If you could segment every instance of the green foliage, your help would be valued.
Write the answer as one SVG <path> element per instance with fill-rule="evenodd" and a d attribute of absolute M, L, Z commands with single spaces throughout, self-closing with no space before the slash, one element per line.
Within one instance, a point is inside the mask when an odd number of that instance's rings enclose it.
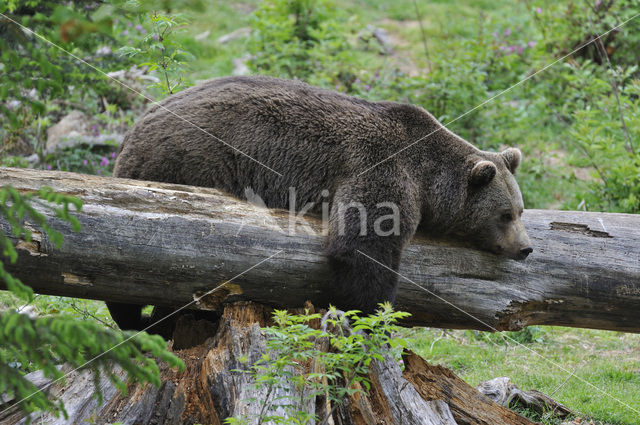
<path fill-rule="evenodd" d="M 23 224 L 26 219 L 43 230 L 49 237 L 52 243 L 58 247 L 62 242 L 62 235 L 47 223 L 46 217 L 30 204 L 35 203 L 45 208 L 55 211 L 57 217 L 70 223 L 75 232 L 80 230 L 80 224 L 76 217 L 70 214 L 70 205 L 74 206 L 76 211 L 80 211 L 82 203 L 76 198 L 56 193 L 46 186 L 37 192 L 22 194 L 10 186 L 0 187 L 0 216 L 4 218 L 9 226 L 9 229 L 4 229 L 0 234 L 0 246 L 2 246 L 2 256 L 12 263 L 16 263 L 18 255 L 12 242 L 4 232 L 9 232 L 15 237 L 24 239 L 28 243 L 32 241 L 33 234 L 31 229 Z M 3 263 L 0 263 L 0 279 L 6 283 L 8 289 L 17 296 L 26 301 L 31 301 L 33 297 L 33 291 L 5 270 Z"/>
<path fill-rule="evenodd" d="M 76 369 L 91 369 L 94 373 L 94 386 L 97 397 L 101 397 L 99 390 L 100 372 L 104 373 L 122 391 L 126 391 L 126 383 L 114 371 L 114 364 L 120 367 L 127 373 L 128 381 L 147 382 L 160 386 L 159 369 L 155 359 L 163 361 L 174 367 L 184 367 L 182 361 L 166 350 L 166 345 L 162 337 L 139 333 L 115 331 L 93 321 L 79 321 L 74 317 L 66 315 L 56 315 L 34 318 L 13 309 L 0 311 L 0 392 L 27 414 L 40 410 L 45 410 L 66 415 L 63 404 L 59 400 L 51 399 L 23 376 L 27 370 L 42 370 L 45 377 L 58 380 L 65 376 L 64 371 L 56 366 L 65 363 Z M 33 206 L 53 211 L 60 220 L 68 223 L 74 231 L 80 231 L 80 222 L 71 212 L 71 206 L 77 211 L 81 211 L 82 203 L 76 198 L 56 193 L 46 186 L 36 192 L 22 193 L 9 185 L 0 189 L 0 215 L 4 220 L 0 237 L 2 249 L 2 261 L 0 265 L 0 279 L 14 296 L 29 303 L 33 301 L 34 295 L 32 290 L 10 274 L 4 267 L 6 261 L 13 264 L 17 261 L 18 254 L 11 240 L 5 232 L 28 243 L 33 242 L 35 229 L 40 229 L 57 248 L 63 243 L 62 235 L 48 223 L 44 214 Z"/>
<path fill-rule="evenodd" d="M 636 15 L 640 9 L 640 0 L 621 0 L 615 1 L 555 2 L 545 2 L 545 6 L 535 15 L 534 23 L 542 35 L 542 42 L 546 48 L 555 50 L 559 48 L 566 53 L 583 45 L 598 35 L 605 33 Z M 640 42 L 640 22 L 633 20 L 625 24 L 622 31 L 612 31 L 601 39 L 608 53 L 622 67 L 637 65 L 640 61 L 640 53 L 638 49 Z M 597 45 L 593 43 L 576 53 L 582 58 L 600 63 L 604 60 L 597 49 Z"/>
<path fill-rule="evenodd" d="M 620 89 L 620 98 L 625 118 L 626 132 L 622 127 L 622 123 L 614 94 L 606 93 L 598 98 L 583 110 L 576 110 L 573 115 L 575 124 L 571 132 L 573 142 L 584 154 L 583 164 L 593 168 L 595 179 L 589 183 L 589 190 L 576 194 L 587 209 L 617 212 L 640 213 L 640 146 L 636 146 L 640 130 L 640 85 L 637 80 Z"/>
<path fill-rule="evenodd" d="M 144 99 L 103 74 L 130 68 L 133 64 L 147 68 L 147 72 L 160 72 L 156 82 L 146 89 L 158 89 L 164 95 L 173 93 L 189 84 L 185 77 L 185 64 L 194 57 L 175 39 L 175 35 L 183 31 L 187 23 L 183 14 L 163 12 L 175 7 L 194 6 L 196 1 L 133 2 L 118 0 L 101 3 L 88 0 L 62 3 L 48 0 L 33 0 L 25 2 L 10 2 L 0 4 L 0 12 L 8 14 L 9 19 L 0 19 L 0 73 L 4 76 L 0 81 L 0 155 L 11 153 L 41 153 L 44 141 L 43 129 L 52 124 L 50 118 L 70 109 L 79 109 L 97 116 L 96 128 L 100 128 L 103 121 L 109 124 L 108 116 L 117 111 L 109 108 L 115 106 L 121 119 L 130 109 L 141 108 Z M 146 90 L 137 83 L 125 82 L 137 92 Z"/>
<path fill-rule="evenodd" d="M 90 60 L 92 66 L 107 71 L 131 65 L 131 61 L 123 61 L 111 55 L 97 55 L 96 50 L 110 40 L 113 17 L 94 13 L 97 3 L 90 1 L 78 1 L 65 4 L 48 0 L 33 0 L 25 2 L 11 2 L 0 6 L 0 12 L 7 13 L 12 20 L 4 19 L 0 22 L 0 68 L 4 77 L 0 80 L 0 125 L 3 129 L 0 136 L 10 143 L 3 143 L 4 150 L 19 142 L 22 135 L 29 132 L 32 123 L 47 113 L 47 101 L 61 98 L 70 103 L 84 104 L 89 99 L 110 98 L 114 92 L 109 80 L 99 73 L 89 71 L 88 66 L 39 37 L 43 37 L 70 53 Z M 82 91 L 68 89 L 82 86 Z M 33 30 L 36 34 L 24 29 L 20 25 Z"/>
<path fill-rule="evenodd" d="M 74 316 L 79 320 L 90 320 L 112 329 L 117 329 L 117 325 L 113 321 L 104 302 L 100 301 L 39 294 L 35 295 L 33 301 L 25 305 L 24 301 L 15 296 L 11 292 L 5 291 L 0 291 L 0 304 L 3 309 L 12 309 L 22 312 L 29 312 L 30 315 L 36 315 L 40 316 L 62 314 Z M 26 371 L 33 371 L 28 368 L 22 368 Z"/>
<path fill-rule="evenodd" d="M 105 176 L 110 176 L 112 172 L 115 163 L 117 146 L 115 147 L 104 149 L 70 148 L 66 148 L 47 155 L 45 158 L 43 167 L 50 170 L 71 171 L 89 174 L 93 174 Z"/>
<path fill-rule="evenodd" d="M 389 303 L 381 305 L 377 313 L 364 317 L 359 316 L 357 311 L 347 311 L 342 319 L 334 308 L 329 309 L 331 314 L 327 320 L 329 332 L 311 327 L 310 322 L 321 318 L 318 314 L 291 315 L 282 310 L 276 310 L 273 317 L 274 325 L 263 329 L 267 336 L 267 349 L 263 357 L 241 372 L 250 374 L 255 381 L 256 388 L 266 390 L 265 400 L 254 400 L 262 406 L 260 418 L 228 418 L 225 423 L 238 424 L 256 419 L 261 422 L 305 424 L 319 419 L 302 407 L 319 396 L 326 396 L 335 407 L 343 402 L 344 398 L 370 388 L 367 374 L 372 360 L 382 360 L 389 351 L 389 347 L 402 347 L 405 342 L 402 338 L 390 338 L 397 330 L 396 321 L 410 314 L 402 312 L 394 312 Z M 272 412 L 277 408 L 283 409 L 287 419 Z M 352 328 L 345 330 L 344 324 L 348 318 Z"/>
<path fill-rule="evenodd" d="M 343 27 L 347 22 L 346 18 L 335 5 L 333 0 L 277 0 L 275 1 L 263 1 L 254 12 L 250 21 L 252 30 L 248 45 L 249 52 L 252 56 L 249 65 L 256 72 L 284 78 L 299 78 L 316 85 L 332 87 L 336 84 L 350 86 L 356 77 L 352 70 L 356 63 L 349 40 L 349 34 L 345 32 Z"/>
<path fill-rule="evenodd" d="M 56 380 L 63 378 L 66 373 L 56 365 L 65 363 L 74 368 L 88 369 L 94 372 L 94 387 L 97 397 L 102 398 L 99 389 L 99 372 L 104 373 L 124 394 L 127 384 L 114 372 L 114 364 L 119 366 L 128 374 L 128 380 L 143 383 L 147 382 L 160 386 L 159 369 L 155 359 L 163 360 L 173 367 L 183 367 L 182 361 L 166 350 L 166 343 L 160 336 L 141 333 L 114 331 L 94 322 L 81 322 L 70 316 L 60 315 L 44 317 L 33 319 L 14 310 L 6 310 L 0 316 L 0 392 L 14 399 L 25 413 L 41 410 L 48 410 L 65 414 L 63 403 L 48 398 L 45 392 L 40 392 L 34 384 L 24 378 L 24 374 L 20 369 L 27 366 L 31 369 L 40 369 L 46 377 Z"/>
<path fill-rule="evenodd" d="M 164 95 L 176 93 L 179 88 L 185 84 L 184 74 L 186 70 L 186 62 L 193 59 L 193 55 L 184 49 L 180 43 L 175 40 L 176 33 L 183 31 L 188 22 L 183 14 L 164 14 L 154 10 L 149 14 L 148 18 L 143 15 L 139 19 L 151 29 L 149 33 L 145 30 L 144 35 L 138 42 L 138 47 L 132 46 L 124 46 L 119 49 L 120 55 L 136 59 L 140 61 L 139 65 L 148 67 L 150 71 L 160 70 L 162 77 L 158 82 L 149 87 L 159 87 Z M 138 27 L 144 28 L 139 23 Z"/>

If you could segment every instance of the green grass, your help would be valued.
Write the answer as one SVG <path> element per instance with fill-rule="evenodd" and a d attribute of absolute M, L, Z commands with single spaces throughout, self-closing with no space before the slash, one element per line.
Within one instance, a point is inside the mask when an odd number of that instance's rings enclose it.
<path fill-rule="evenodd" d="M 449 367 L 473 387 L 483 381 L 498 377 L 506 376 L 523 390 L 537 389 L 581 415 L 609 424 L 621 424 L 630 425 L 639 423 L 640 415 L 622 404 L 627 404 L 636 411 L 640 410 L 640 335 L 614 332 L 558 327 L 534 327 L 517 333 L 507 332 L 503 334 L 519 341 L 522 345 L 496 334 L 468 331 L 449 331 L 444 335 L 438 329 L 423 329 L 411 331 L 415 339 L 410 348 L 430 362 Z"/>
<path fill-rule="evenodd" d="M 58 314 L 66 314 L 75 316 L 84 319 L 94 320 L 112 328 L 116 328 L 117 326 L 110 316 L 104 302 L 100 301 L 38 294 L 31 304 L 26 304 L 16 297 L 7 291 L 0 291 L 0 310 L 4 308 L 10 308 L 39 315 Z"/>
<path fill-rule="evenodd" d="M 240 2 L 229 2 L 222 0 L 215 0 L 208 3 L 208 7 L 201 13 L 189 13 L 190 25 L 186 32 L 177 37 L 181 44 L 188 50 L 196 56 L 195 61 L 189 63 L 189 73 L 188 77 L 192 82 L 222 76 L 230 75 L 233 69 L 232 60 L 243 55 L 246 50 L 245 46 L 246 40 L 242 38 L 232 41 L 226 44 L 219 44 L 216 40 L 221 36 L 240 28 L 247 27 L 249 23 L 250 11 L 254 10 L 259 1 L 251 0 Z M 209 36 L 199 41 L 195 40 L 194 37 L 209 31 Z"/>

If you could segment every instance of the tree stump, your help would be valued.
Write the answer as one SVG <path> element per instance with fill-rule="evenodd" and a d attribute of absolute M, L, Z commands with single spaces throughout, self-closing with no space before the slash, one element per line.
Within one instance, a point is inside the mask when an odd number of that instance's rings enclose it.
<path fill-rule="evenodd" d="M 251 302 L 238 302 L 225 308 L 217 326 L 210 326 L 211 335 L 199 345 L 174 351 L 185 361 L 186 369 L 182 372 L 162 367 L 162 387 L 130 385 L 124 396 L 107 380 L 102 378 L 101 387 L 105 400 L 100 406 L 91 393 L 91 375 L 87 372 L 74 372 L 66 378 L 66 384 L 56 383 L 46 390 L 64 400 L 70 419 L 55 418 L 45 414 L 36 421 L 52 425 L 93 423 L 100 424 L 108 423 L 174 425 L 183 424 L 222 424 L 227 417 L 249 417 L 249 424 L 257 424 L 262 405 L 258 401 L 266 398 L 266 388 L 257 388 L 251 375 L 237 371 L 258 360 L 265 351 L 266 338 L 261 328 L 270 324 L 271 308 Z M 532 425 L 531 421 L 495 403 L 457 377 L 444 367 L 430 365 L 416 354 L 410 353 L 404 358 L 405 370 L 401 369 L 394 359 L 387 357 L 384 362 L 372 362 L 369 376 L 371 387 L 366 396 L 360 393 L 351 396 L 335 409 L 328 424 L 341 425 Z M 316 414 L 322 421 L 332 406 L 319 397 L 305 406 L 297 406 Z M 175 332 L 183 334 L 193 331 L 197 337 L 201 337 L 201 331 L 192 329 L 203 325 L 196 321 L 180 320 Z M 0 418 L 1 425 L 25 424 L 26 420 L 15 410 Z M 40 388 L 47 383 L 37 371 L 29 377 L 38 380 Z M 286 412 L 277 409 L 267 413 L 286 417 Z M 4 408 L 12 401 L 5 400 Z"/>

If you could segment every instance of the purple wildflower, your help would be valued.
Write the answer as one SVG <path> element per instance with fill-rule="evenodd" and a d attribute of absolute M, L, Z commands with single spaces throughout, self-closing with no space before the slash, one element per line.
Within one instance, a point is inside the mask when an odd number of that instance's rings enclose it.
<path fill-rule="evenodd" d="M 111 155 L 110 155 L 113 160 L 116 156 L 116 152 L 112 152 Z"/>
<path fill-rule="evenodd" d="M 52 168 L 52 167 L 49 163 L 46 168 L 48 169 L 46 170 L 51 170 Z"/>
<path fill-rule="evenodd" d="M 102 171 L 101 169 L 98 169 L 97 172 L 98 175 L 100 175 Z"/>
<path fill-rule="evenodd" d="M 128 30 L 124 30 L 122 33 L 122 35 L 126 36 L 130 33 L 129 32 Z"/>
<path fill-rule="evenodd" d="M 517 49 L 519 54 L 522 54 L 523 52 L 523 46 L 518 46 Z"/>
<path fill-rule="evenodd" d="M 156 33 L 154 33 L 152 37 L 154 41 L 158 41 L 159 39 L 159 35 Z"/>
<path fill-rule="evenodd" d="M 540 14 L 542 13 L 542 10 L 539 6 L 536 10 L 537 13 Z"/>
<path fill-rule="evenodd" d="M 100 134 L 100 132 L 97 126 L 98 125 L 93 125 L 92 128 L 92 132 L 93 136 L 99 136 Z"/>
<path fill-rule="evenodd" d="M 132 22 L 128 22 L 127 25 L 130 29 L 133 25 Z"/>
<path fill-rule="evenodd" d="M 360 79 L 358 78 L 356 78 L 354 82 L 354 84 L 359 84 L 360 83 Z"/>
<path fill-rule="evenodd" d="M 536 44 L 536 42 L 534 41 L 529 41 L 528 44 L 529 47 L 531 48 L 535 46 Z"/>
<path fill-rule="evenodd" d="M 366 84 L 368 85 L 364 85 L 366 86 L 364 87 L 366 91 L 369 91 L 371 87 L 369 86 L 371 85 Z"/>
<path fill-rule="evenodd" d="M 509 52 L 512 53 L 515 51 L 515 46 L 512 45 L 508 47 Z"/>
<path fill-rule="evenodd" d="M 504 33 L 504 35 L 508 37 L 509 36 L 511 35 L 511 31 L 510 28 L 507 28 Z"/>
<path fill-rule="evenodd" d="M 507 46 L 503 45 L 502 45 L 498 48 L 503 51 L 507 49 Z"/>
<path fill-rule="evenodd" d="M 102 157 L 100 163 L 101 166 L 107 166 L 109 165 L 109 161 L 107 157 Z"/>
<path fill-rule="evenodd" d="M 497 32 L 493 32 L 492 34 L 494 38 L 498 38 L 499 34 Z"/>
<path fill-rule="evenodd" d="M 85 167 L 88 163 L 89 162 L 85 159 L 84 161 L 83 159 L 83 165 L 85 165 Z"/>

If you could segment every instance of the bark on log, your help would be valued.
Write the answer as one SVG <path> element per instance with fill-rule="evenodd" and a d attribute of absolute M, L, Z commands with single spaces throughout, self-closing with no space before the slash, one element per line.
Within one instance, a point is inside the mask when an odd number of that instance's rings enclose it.
<path fill-rule="evenodd" d="M 319 220 L 310 217 L 291 224 L 287 212 L 260 208 L 212 189 L 56 172 L 1 168 L 0 185 L 12 185 L 22 191 L 35 190 L 46 185 L 59 192 L 77 196 L 84 201 L 84 210 L 78 216 L 83 226 L 81 233 L 73 233 L 69 226 L 50 216 L 66 239 L 61 249 L 54 249 L 47 237 L 38 232 L 31 245 L 20 241 L 19 262 L 9 270 L 40 293 L 154 305 L 181 306 L 226 281 L 233 280 L 200 301 L 194 308 L 220 310 L 225 302 L 243 300 L 294 308 L 309 300 L 318 306 L 326 306 L 327 294 L 331 294 L 329 272 L 323 252 L 324 241 Z M 529 210 L 522 216 L 535 250 L 524 263 L 416 235 L 406 251 L 400 268 L 401 278 L 396 308 L 413 313 L 407 324 L 448 328 L 515 330 L 533 324 L 556 325 L 638 332 L 640 326 L 640 215 Z M 1 230 L 6 231 L 6 223 L 0 222 Z"/>
<path fill-rule="evenodd" d="M 262 406 L 260 402 L 268 397 L 266 388 L 256 388 L 250 375 L 234 370 L 243 369 L 260 358 L 265 349 L 265 335 L 259 328 L 269 323 L 270 309 L 253 303 L 241 302 L 226 307 L 214 335 L 201 345 L 176 352 L 185 362 L 187 370 L 180 372 L 166 368 L 161 370 L 163 383 L 161 387 L 130 385 L 126 395 L 122 395 L 104 378 L 101 384 L 105 401 L 99 406 L 89 390 L 91 379 L 89 372 L 75 373 L 66 378 L 66 385 L 54 384 L 49 391 L 62 399 L 69 414 L 68 421 L 45 414 L 34 422 L 52 425 L 93 423 L 100 424 L 108 423 L 173 425 L 184 424 L 220 424 L 228 417 L 246 417 L 252 425 L 257 424 Z M 333 413 L 331 424 L 341 425 L 534 425 L 531 421 L 495 403 L 445 369 L 431 366 L 415 354 L 405 358 L 406 367 L 404 373 L 392 357 L 383 362 L 373 362 L 370 371 L 371 390 L 366 396 L 360 393 L 351 396 Z M 313 399 L 303 407 L 323 420 L 328 410 L 325 400 Z M 26 424 L 26 419 L 14 411 L 0 417 L 0 425 Z M 287 418 L 287 413 L 282 409 L 274 409 L 264 413 Z M 271 393 L 272 401 L 278 395 Z M 40 385 L 47 383 L 40 379 Z M 36 372 L 32 377 L 39 378 Z"/>

